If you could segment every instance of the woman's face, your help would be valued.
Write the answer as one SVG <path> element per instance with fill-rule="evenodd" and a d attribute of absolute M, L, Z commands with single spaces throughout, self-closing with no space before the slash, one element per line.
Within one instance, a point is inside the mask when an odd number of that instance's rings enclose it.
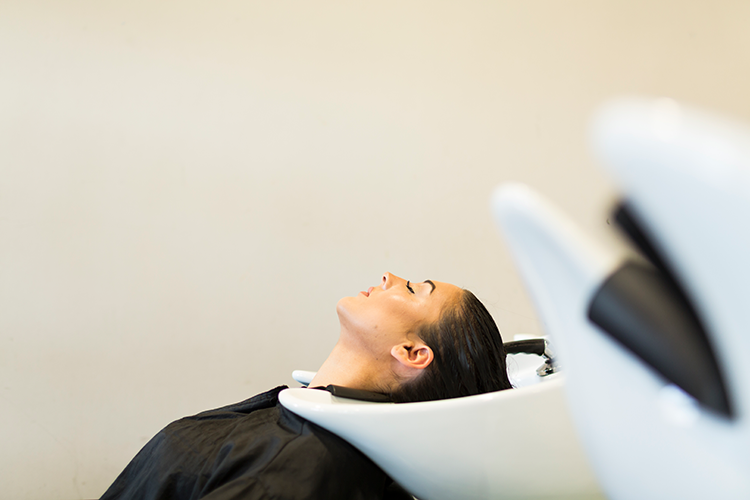
<path fill-rule="evenodd" d="M 443 308 L 458 299 L 461 289 L 451 284 L 428 280 L 423 282 L 411 282 L 386 272 L 377 286 L 372 286 L 353 297 L 344 297 L 338 302 L 337 310 L 342 328 L 342 335 L 345 334 L 376 354 L 389 352 L 390 348 L 415 333 L 421 325 L 437 321 Z"/>

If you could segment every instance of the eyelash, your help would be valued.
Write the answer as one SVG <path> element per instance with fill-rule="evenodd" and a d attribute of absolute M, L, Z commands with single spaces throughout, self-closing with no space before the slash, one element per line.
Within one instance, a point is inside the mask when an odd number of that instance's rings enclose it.
<path fill-rule="evenodd" d="M 406 286 L 409 291 L 413 294 L 415 294 L 414 290 L 412 289 L 410 285 L 410 281 L 407 281 L 407 282 Z"/>

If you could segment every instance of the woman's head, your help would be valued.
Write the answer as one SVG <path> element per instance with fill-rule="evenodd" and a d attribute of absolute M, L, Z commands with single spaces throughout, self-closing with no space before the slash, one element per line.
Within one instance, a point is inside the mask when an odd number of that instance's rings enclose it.
<path fill-rule="evenodd" d="M 355 356 L 360 367 L 369 374 L 361 379 L 360 388 L 390 393 L 395 401 L 417 401 L 452 398 L 509 388 L 505 365 L 505 355 L 500 334 L 492 318 L 484 307 L 472 293 L 450 284 L 428 280 L 420 283 L 413 283 L 386 272 L 378 287 L 371 287 L 357 296 L 342 298 L 337 307 L 342 330 L 340 341 Z"/>
<path fill-rule="evenodd" d="M 432 349 L 434 359 L 417 377 L 402 382 L 390 392 L 392 399 L 397 402 L 425 401 L 468 396 L 507 389 L 511 387 L 506 368 L 506 356 L 500 333 L 493 319 L 482 303 L 469 290 L 461 290 L 458 300 L 444 309 L 437 322 L 423 324 L 416 334 Z"/>

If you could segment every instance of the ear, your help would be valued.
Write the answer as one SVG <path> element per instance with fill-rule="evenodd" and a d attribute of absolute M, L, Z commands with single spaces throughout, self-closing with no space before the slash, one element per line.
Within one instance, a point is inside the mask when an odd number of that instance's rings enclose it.
<path fill-rule="evenodd" d="M 430 365 L 434 358 L 434 354 L 430 347 L 420 341 L 416 342 L 409 341 L 398 344 L 392 347 L 391 354 L 397 363 L 397 369 L 403 375 L 417 375 L 419 371 L 423 370 Z"/>

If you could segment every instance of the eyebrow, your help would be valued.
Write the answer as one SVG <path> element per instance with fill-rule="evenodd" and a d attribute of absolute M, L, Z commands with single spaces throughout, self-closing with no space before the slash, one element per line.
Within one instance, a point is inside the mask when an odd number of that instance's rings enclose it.
<path fill-rule="evenodd" d="M 426 283 L 430 284 L 432 288 L 430 292 L 430 294 L 435 290 L 436 286 L 431 280 L 425 280 L 424 283 Z"/>

